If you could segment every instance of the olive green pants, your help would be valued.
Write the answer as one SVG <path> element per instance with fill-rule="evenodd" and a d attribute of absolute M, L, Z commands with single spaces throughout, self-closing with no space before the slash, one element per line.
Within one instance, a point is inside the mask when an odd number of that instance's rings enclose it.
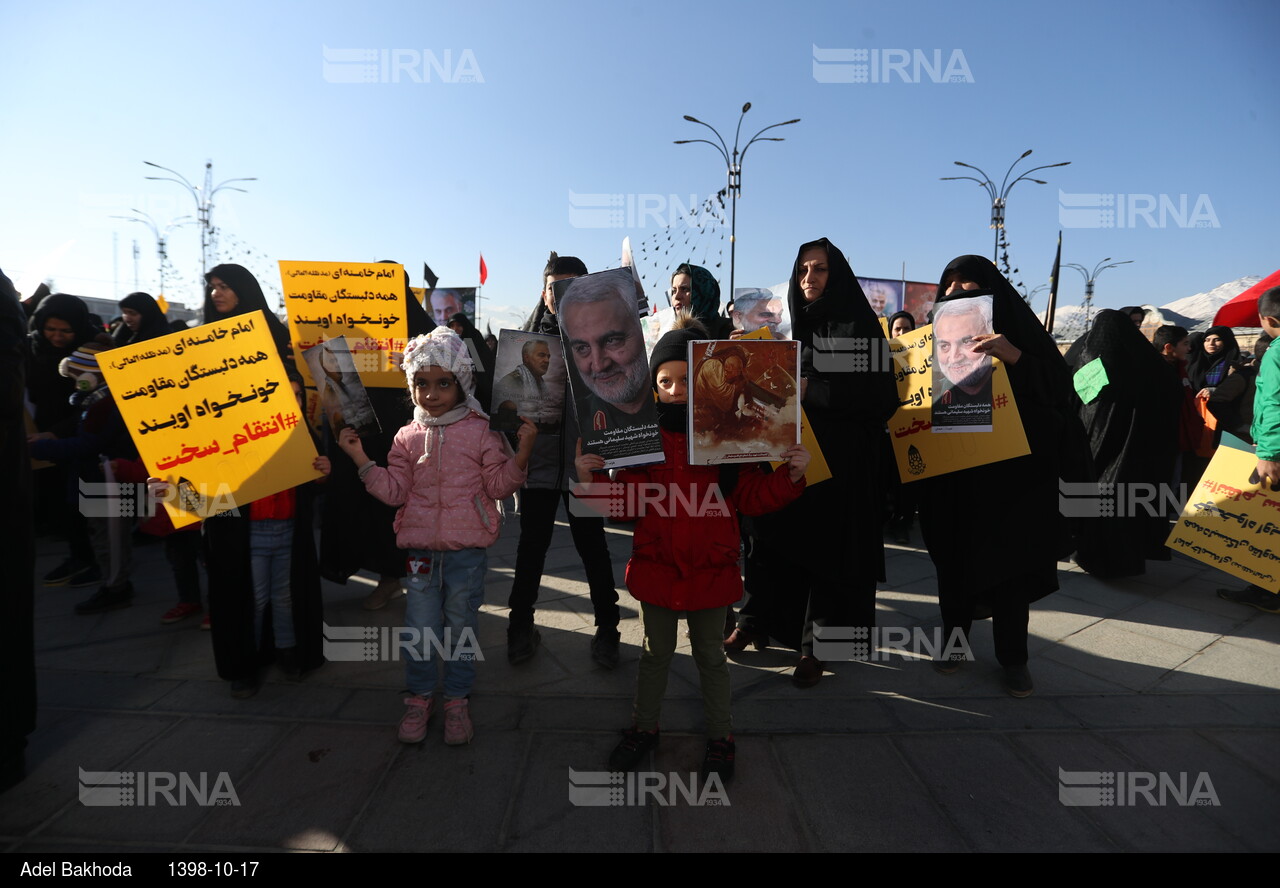
<path fill-rule="evenodd" d="M 732 728 L 730 709 L 731 692 L 729 670 L 723 646 L 726 607 L 684 613 L 689 627 L 693 658 L 699 669 L 706 732 L 709 739 L 721 739 L 730 735 Z M 666 690 L 669 667 L 676 647 L 679 622 L 682 613 L 642 602 L 644 646 L 638 669 L 638 684 L 634 707 L 634 720 L 637 730 L 652 732 L 658 729 L 662 699 Z"/>

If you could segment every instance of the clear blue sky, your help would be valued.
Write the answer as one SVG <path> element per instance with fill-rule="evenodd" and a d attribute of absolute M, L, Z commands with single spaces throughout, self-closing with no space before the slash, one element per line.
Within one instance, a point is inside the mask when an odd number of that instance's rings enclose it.
<path fill-rule="evenodd" d="M 737 284 L 767 286 L 785 279 L 800 242 L 830 236 L 861 275 L 931 279 L 959 253 L 991 254 L 988 199 L 974 182 L 941 182 L 962 159 L 999 178 L 1024 149 L 1035 149 L 1023 166 L 1069 160 L 1072 166 L 1040 173 L 1050 184 L 1020 183 L 1011 194 L 1007 216 L 1013 258 L 1029 287 L 1047 279 L 1062 207 L 1098 206 L 1067 195 L 1187 195 L 1189 212 L 1203 194 L 1219 227 L 1181 227 L 1176 213 L 1108 228 L 1066 228 L 1063 260 L 1091 266 L 1106 257 L 1135 260 L 1100 277 L 1097 304 L 1161 303 L 1279 267 L 1280 78 L 1271 45 L 1280 29 L 1280 5 L 1264 0 L 1036 3 L 835 2 L 829 3 L 551 2 L 146 3 L 6 3 L 0 19 L 7 46 L 0 65 L 6 141 L 0 225 L 0 265 L 20 284 L 52 276 L 62 291 L 109 298 L 134 289 L 132 242 L 140 243 L 142 289 L 155 290 L 154 238 L 143 226 L 109 218 L 138 207 L 164 221 L 192 211 L 194 201 L 175 184 L 144 181 L 150 159 L 200 182 L 206 158 L 214 161 L 215 180 L 255 176 L 246 193 L 222 192 L 215 203 L 223 256 L 276 280 L 275 259 L 402 260 L 417 280 L 425 258 L 446 285 L 472 285 L 481 250 L 489 265 L 487 303 L 529 309 L 548 250 L 581 256 L 593 271 L 617 264 L 624 234 L 639 246 L 675 220 L 675 250 L 645 270 L 651 281 L 697 246 L 728 286 L 728 245 L 722 229 L 689 236 L 670 200 L 706 199 L 724 184 L 723 163 L 709 146 L 671 144 L 711 134 L 681 117 L 699 116 L 731 138 L 740 106 L 750 100 L 743 138 L 774 122 L 803 119 L 750 149 L 739 206 Z M 851 75 L 849 57 L 814 67 L 815 48 L 829 50 L 960 54 L 973 82 L 935 83 L 924 68 L 882 83 L 820 82 Z M 195 227 L 172 234 L 172 253 L 188 287 L 168 287 L 169 299 L 195 303 L 199 255 Z M 371 83 L 341 82 L 366 69 L 325 50 L 372 50 Z M 622 195 L 623 227 L 586 227 L 612 223 L 593 195 Z M 1081 301 L 1083 279 L 1067 272 L 1061 298 L 1068 305 Z M 657 217 L 626 211 L 648 204 Z M 396 52 L 405 66 L 393 83 Z M 461 73 L 476 82 L 441 82 Z"/>

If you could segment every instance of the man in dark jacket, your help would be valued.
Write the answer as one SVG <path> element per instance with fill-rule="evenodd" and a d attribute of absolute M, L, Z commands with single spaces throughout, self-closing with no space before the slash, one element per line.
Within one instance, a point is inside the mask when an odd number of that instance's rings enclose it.
<path fill-rule="evenodd" d="M 611 669 L 618 665 L 619 619 L 618 599 L 602 519 L 574 516 L 568 497 L 574 447 L 579 435 L 573 401 L 566 396 L 562 436 L 539 435 L 530 458 L 527 483 L 520 493 L 520 536 L 515 573 L 509 601 L 508 658 L 513 665 L 531 659 L 541 639 L 534 622 L 534 610 L 560 501 L 565 503 L 573 541 L 586 570 L 597 630 L 591 646 L 592 657 L 602 668 Z M 543 297 L 524 327 L 526 331 L 559 336 L 559 323 L 555 314 L 552 284 L 556 281 L 587 274 L 586 266 L 576 257 L 559 257 L 553 252 L 543 272 Z"/>

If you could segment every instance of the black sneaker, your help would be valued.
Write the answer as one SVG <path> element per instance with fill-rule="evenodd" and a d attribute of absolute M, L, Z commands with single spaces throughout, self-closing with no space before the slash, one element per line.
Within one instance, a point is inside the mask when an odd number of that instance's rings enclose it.
<path fill-rule="evenodd" d="M 508 626 L 508 639 L 507 646 L 509 664 L 518 664 L 531 659 L 539 646 L 541 638 L 540 633 L 533 623 L 527 624 L 513 624 Z"/>
<path fill-rule="evenodd" d="M 113 590 L 103 585 L 94 595 L 74 607 L 77 615 L 90 615 L 127 607 L 131 605 L 133 590 L 131 582 Z"/>
<path fill-rule="evenodd" d="M 591 655 L 594 662 L 602 668 L 608 670 L 614 670 L 619 665 L 619 652 L 620 634 L 615 630 L 606 630 L 602 629 L 597 631 L 591 643 Z"/>
<path fill-rule="evenodd" d="M 280 648 L 276 649 L 276 664 L 280 670 L 286 677 L 296 680 L 300 679 L 302 675 L 302 669 L 297 647 Z"/>
<path fill-rule="evenodd" d="M 650 732 L 640 731 L 633 727 L 624 731 L 622 740 L 610 754 L 608 766 L 611 771 L 630 771 L 635 769 L 649 752 L 659 744 L 659 734 L 657 730 Z"/>
<path fill-rule="evenodd" d="M 235 680 L 231 682 L 231 688 L 230 693 L 233 698 L 242 699 L 253 697 L 258 692 L 260 685 L 259 679 L 256 676 L 250 679 Z"/>
<path fill-rule="evenodd" d="M 1033 693 L 1034 687 L 1028 668 L 1024 665 L 1004 667 L 1004 685 L 1009 694 L 1018 698 L 1024 698 L 1029 696 Z"/>
<path fill-rule="evenodd" d="M 701 767 L 701 776 L 704 781 L 712 774 L 718 775 L 722 782 L 726 782 L 733 777 L 735 758 L 735 744 L 731 734 L 728 738 L 711 740 L 707 742 Z"/>
<path fill-rule="evenodd" d="M 86 567 L 81 567 L 68 578 L 67 585 L 78 588 L 96 585 L 101 583 L 103 579 L 102 575 L 97 565 L 93 564 Z"/>
<path fill-rule="evenodd" d="M 83 570 L 83 566 L 74 559 L 68 558 L 57 567 L 43 577 L 43 585 L 47 587 L 65 586 L 73 575 Z"/>
<path fill-rule="evenodd" d="M 1231 602 L 1250 606 L 1267 613 L 1280 613 L 1280 595 L 1274 594 L 1258 586 L 1251 585 L 1241 589 L 1218 588 L 1217 595 L 1221 598 Z"/>

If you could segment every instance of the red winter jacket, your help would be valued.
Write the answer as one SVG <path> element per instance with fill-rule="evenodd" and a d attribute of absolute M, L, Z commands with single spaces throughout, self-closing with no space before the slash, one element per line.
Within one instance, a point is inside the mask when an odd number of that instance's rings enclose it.
<path fill-rule="evenodd" d="M 696 611 L 731 605 L 741 597 L 743 589 L 739 565 L 740 537 L 737 511 L 754 516 L 781 509 L 801 495 L 805 482 L 792 483 L 785 468 L 766 475 L 758 463 L 742 464 L 736 486 L 727 498 L 719 490 L 719 466 L 691 466 L 687 460 L 687 435 L 661 429 L 665 463 L 620 471 L 608 502 L 610 515 L 636 521 L 632 556 L 626 569 L 626 584 L 635 599 L 676 611 Z M 597 474 L 594 481 L 608 483 L 606 475 Z"/>

